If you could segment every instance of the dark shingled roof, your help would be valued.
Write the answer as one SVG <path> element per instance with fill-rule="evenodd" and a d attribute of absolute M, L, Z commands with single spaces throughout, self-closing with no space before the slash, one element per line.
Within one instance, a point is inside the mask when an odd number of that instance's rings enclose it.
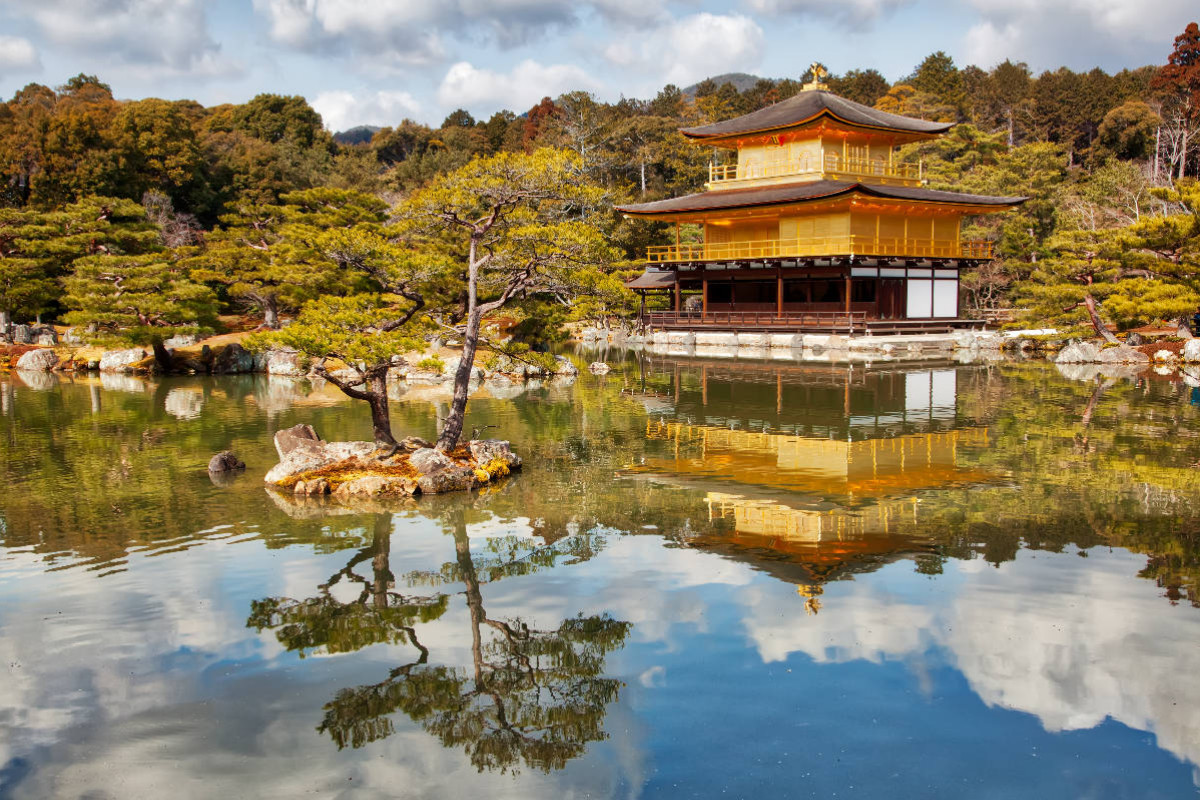
<path fill-rule="evenodd" d="M 657 271 L 647 270 L 640 275 L 629 281 L 625 284 L 628 289 L 657 289 L 670 287 L 674 285 L 675 275 L 673 271 Z"/>
<path fill-rule="evenodd" d="M 906 117 L 881 111 L 822 90 L 810 90 L 801 92 L 788 99 L 740 117 L 704 126 L 681 129 L 683 135 L 697 139 L 709 139 L 782 129 L 802 123 L 824 114 L 829 114 L 851 124 L 897 131 L 924 134 L 938 134 L 947 131 L 954 123 L 933 122 Z"/>
<path fill-rule="evenodd" d="M 1003 197 L 975 195 L 913 187 L 870 184 L 842 181 L 823 180 L 817 181 L 705 192 L 653 202 L 621 206 L 617 210 L 627 214 L 644 215 L 667 213 L 716 210 L 783 204 L 801 201 L 829 198 L 854 192 L 882 198 L 947 203 L 963 205 L 1007 207 L 1023 203 L 1027 197 Z"/>

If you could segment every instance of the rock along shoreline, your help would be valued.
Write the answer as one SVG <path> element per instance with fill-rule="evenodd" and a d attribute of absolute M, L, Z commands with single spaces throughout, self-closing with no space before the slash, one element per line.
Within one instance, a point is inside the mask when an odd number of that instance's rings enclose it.
<path fill-rule="evenodd" d="M 366 499 L 411 497 L 420 494 L 439 494 L 470 489 L 489 484 L 521 468 L 522 461 L 511 449 L 509 442 L 500 440 L 472 440 L 447 453 L 438 452 L 429 442 L 417 437 L 406 437 L 391 454 L 366 441 L 328 442 L 322 440 L 312 426 L 302 424 L 275 433 L 275 445 L 281 461 L 265 475 L 264 480 L 272 490 L 305 497 L 328 497 L 344 503 Z"/>

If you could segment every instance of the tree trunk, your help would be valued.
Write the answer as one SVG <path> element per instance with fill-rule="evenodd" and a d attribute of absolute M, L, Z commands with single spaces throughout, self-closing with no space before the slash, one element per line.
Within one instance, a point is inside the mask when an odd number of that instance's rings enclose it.
<path fill-rule="evenodd" d="M 1107 329 L 1098 315 L 1095 298 L 1089 293 L 1084 296 L 1083 303 L 1088 313 L 1091 322 L 1097 334 L 1107 342 L 1115 344 L 1120 343 L 1116 336 Z"/>
<path fill-rule="evenodd" d="M 450 409 L 436 445 L 437 449 L 443 452 L 453 450 L 458 444 L 465 421 L 465 414 L 469 391 L 469 382 L 477 349 L 481 316 L 477 308 L 473 307 L 468 315 L 461 359 L 455 375 L 454 389 Z M 470 293 L 474 301 L 474 287 Z"/>
<path fill-rule="evenodd" d="M 172 365 L 171 357 L 170 353 L 164 345 L 161 339 L 156 337 L 152 343 L 152 348 L 156 363 L 164 373 L 170 372 Z"/>
<path fill-rule="evenodd" d="M 367 400 L 371 409 L 374 442 L 378 445 L 391 447 L 396 445 L 396 441 L 391 431 L 389 401 L 387 393 L 386 378 L 386 370 L 368 375 L 366 385 Z"/>
<path fill-rule="evenodd" d="M 477 283 L 478 277 L 477 242 L 473 236 L 470 245 L 468 271 L 468 313 L 461 357 L 455 376 L 453 395 L 450 409 L 435 447 L 442 452 L 448 452 L 457 446 L 465 421 L 465 414 L 469 391 L 469 382 L 477 349 L 481 315 L 477 304 Z"/>
<path fill-rule="evenodd" d="M 263 303 L 264 322 L 263 323 L 266 328 L 270 330 L 279 330 L 278 304 L 277 299 L 274 295 L 265 299 Z"/>
<path fill-rule="evenodd" d="M 1178 179 L 1182 180 L 1185 174 L 1185 168 L 1187 159 L 1189 134 L 1185 127 L 1182 136 L 1181 156 L 1179 162 Z"/>

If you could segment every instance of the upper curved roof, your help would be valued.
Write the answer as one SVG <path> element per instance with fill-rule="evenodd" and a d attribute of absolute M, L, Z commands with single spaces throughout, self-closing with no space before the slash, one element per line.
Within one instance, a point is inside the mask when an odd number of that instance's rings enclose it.
<path fill-rule="evenodd" d="M 1027 198 L 975 195 L 913 187 L 869 184 L 845 181 L 823 180 L 817 181 L 703 192 L 676 198 L 616 207 L 624 214 L 647 215 L 709 211 L 775 205 L 830 198 L 855 192 L 881 198 L 973 206 L 1010 207 L 1023 203 Z"/>
<path fill-rule="evenodd" d="M 947 131 L 954 123 L 930 122 L 881 111 L 822 90 L 807 90 L 767 107 L 736 118 L 704 126 L 681 129 L 681 133 L 690 138 L 704 140 L 771 131 L 796 126 L 825 114 L 853 125 L 918 134 L 938 134 Z"/>

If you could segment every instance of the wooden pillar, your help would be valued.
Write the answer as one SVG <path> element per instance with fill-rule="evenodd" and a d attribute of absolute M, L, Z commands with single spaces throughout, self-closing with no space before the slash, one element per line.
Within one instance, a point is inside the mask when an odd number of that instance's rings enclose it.
<path fill-rule="evenodd" d="M 681 309 L 681 291 L 678 268 L 674 273 L 674 310 L 677 314 Z"/>
<path fill-rule="evenodd" d="M 783 282 L 781 270 L 781 266 L 777 264 L 776 271 L 777 307 L 777 317 L 782 319 L 783 313 L 783 299 L 784 295 L 783 288 Z"/>
<path fill-rule="evenodd" d="M 702 272 L 702 317 L 707 314 L 708 294 L 708 286 L 707 273 L 706 270 Z"/>
<path fill-rule="evenodd" d="M 845 287 L 845 310 L 847 314 L 847 323 L 851 333 L 853 333 L 853 324 L 851 300 L 852 296 L 852 289 L 851 266 L 846 266 Z"/>

